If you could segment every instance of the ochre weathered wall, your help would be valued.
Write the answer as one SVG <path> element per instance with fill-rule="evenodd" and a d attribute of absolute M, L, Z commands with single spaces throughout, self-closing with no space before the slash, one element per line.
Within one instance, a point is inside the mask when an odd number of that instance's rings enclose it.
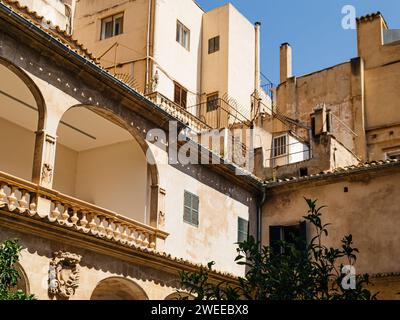
<path fill-rule="evenodd" d="M 115 47 L 105 54 L 100 61 L 102 65 L 108 68 L 114 73 L 114 60 L 125 65 L 121 68 L 117 68 L 116 73 L 126 73 L 131 74 L 136 81 L 138 89 L 143 92 L 145 87 L 145 66 L 147 30 L 148 12 L 148 0 L 137 0 L 133 2 L 121 0 L 85 0 L 77 2 L 75 17 L 74 31 L 73 35 L 91 51 L 92 51 L 97 58 L 107 51 L 111 46 L 117 42 L 124 46 L 119 46 L 115 52 Z M 101 22 L 104 18 L 124 12 L 123 33 L 111 38 L 100 40 L 101 32 Z"/>
<path fill-rule="evenodd" d="M 314 183 L 310 182 L 302 184 L 298 183 L 288 186 L 279 186 L 269 189 L 267 201 L 263 209 L 263 242 L 266 246 L 269 242 L 269 226 L 297 224 L 307 212 L 307 205 L 303 198 L 318 199 L 318 204 L 328 206 L 322 210 L 322 218 L 324 223 L 332 223 L 329 227 L 329 235 L 325 242 L 327 245 L 338 247 L 343 236 L 352 233 L 355 245 L 360 251 L 356 265 L 357 272 L 362 273 L 367 272 L 371 274 L 393 272 L 399 272 L 400 256 L 400 249 L 398 245 L 400 240 L 397 226 L 400 222 L 399 208 L 396 199 L 400 199 L 400 190 L 397 185 L 400 178 L 400 172 L 398 168 L 391 170 L 381 170 L 372 175 L 365 173 L 360 176 L 353 174 L 348 175 L 336 180 L 327 180 Z M 348 193 L 344 192 L 344 187 L 348 187 Z"/>

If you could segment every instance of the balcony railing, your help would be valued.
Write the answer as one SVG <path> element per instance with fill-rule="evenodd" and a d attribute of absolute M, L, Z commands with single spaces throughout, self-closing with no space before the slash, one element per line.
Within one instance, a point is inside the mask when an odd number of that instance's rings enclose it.
<path fill-rule="evenodd" d="M 60 193 L 56 191 L 44 188 L 38 185 L 2 172 L 0 172 L 0 210 L 4 210 L 17 215 L 24 215 L 30 217 L 38 218 L 49 223 L 67 228 L 77 232 L 90 235 L 127 246 L 151 249 L 156 249 L 156 239 L 165 240 L 168 234 L 162 231 L 122 216 L 110 211 Z M 50 209 L 46 212 L 38 212 L 38 198 L 43 198 L 50 202 Z"/>
<path fill-rule="evenodd" d="M 191 114 L 195 114 L 204 122 L 209 126 L 215 129 L 226 128 L 232 128 L 236 125 L 241 125 L 248 126 L 250 122 L 249 118 L 222 98 L 217 98 L 212 100 L 188 107 L 187 109 Z"/>
<path fill-rule="evenodd" d="M 209 125 L 200 119 L 194 114 L 183 108 L 179 105 L 170 100 L 160 93 L 158 92 L 154 92 L 146 95 L 147 98 L 170 114 L 184 123 L 197 133 L 204 131 L 210 130 L 211 128 Z"/>

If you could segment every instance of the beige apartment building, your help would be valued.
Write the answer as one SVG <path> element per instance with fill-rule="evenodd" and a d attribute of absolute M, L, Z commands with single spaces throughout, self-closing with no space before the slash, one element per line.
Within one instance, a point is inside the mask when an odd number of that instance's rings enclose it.
<path fill-rule="evenodd" d="M 123 79 L 161 105 L 171 104 L 182 108 L 181 112 L 190 113 L 196 116 L 206 128 L 230 128 L 235 124 L 248 126 L 258 110 L 258 99 L 262 98 L 265 104 L 270 105 L 270 98 L 260 86 L 259 51 L 259 41 L 260 23 L 252 24 L 233 6 L 229 3 L 208 12 L 199 7 L 195 1 L 179 0 L 159 1 L 153 0 L 123 1 L 105 0 L 91 1 L 81 0 L 76 2 L 74 37 L 86 46 L 99 60 L 104 67 L 119 78 Z"/>
<path fill-rule="evenodd" d="M 0 241 L 17 237 L 23 247 L 19 268 L 23 277 L 19 286 L 43 299 L 171 299 L 181 289 L 178 271 L 193 271 L 211 261 L 216 261 L 216 271 L 211 273 L 211 281 L 235 281 L 246 269 L 235 264 L 236 243 L 251 234 L 266 245 L 284 237 L 286 231 L 297 227 L 306 213 L 303 197 L 318 198 L 321 204 L 328 205 L 323 218 L 333 225 L 327 244 L 337 246 L 345 234 L 352 233 L 360 253 L 356 271 L 370 273 L 382 298 L 395 298 L 400 286 L 397 235 L 400 132 L 398 115 L 399 41 L 379 13 L 358 19 L 358 57 L 342 64 L 299 77 L 292 76 L 291 47 L 287 43 L 281 46 L 281 82 L 274 90 L 273 100 L 260 82 L 260 23 L 252 24 L 229 3 L 205 13 L 193 0 L 135 0 L 22 1 L 0 0 L 0 131 L 4 151 L 0 158 Z M 213 143 L 196 141 L 199 134 L 217 130 L 225 145 L 230 139 L 228 133 L 247 128 L 254 129 L 244 147 L 249 156 L 241 165 L 224 157 L 225 149 L 215 152 Z M 184 147 L 186 142 L 196 148 L 195 158 L 203 160 L 218 160 L 219 164 L 175 164 L 170 146 Z M 171 123 L 175 123 L 184 140 L 175 141 Z M 255 160 L 253 172 L 247 164 Z M 312 237 L 312 230 L 307 229 L 306 238 Z"/>

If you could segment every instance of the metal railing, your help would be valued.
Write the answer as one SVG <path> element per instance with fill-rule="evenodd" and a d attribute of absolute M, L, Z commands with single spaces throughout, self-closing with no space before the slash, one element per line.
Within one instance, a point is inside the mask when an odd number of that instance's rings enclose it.
<path fill-rule="evenodd" d="M 154 103 L 179 120 L 184 123 L 197 133 L 208 130 L 213 128 L 210 126 L 195 114 L 177 104 L 158 92 L 154 92 L 146 95 L 146 97 Z"/>
<path fill-rule="evenodd" d="M 215 129 L 222 128 L 232 128 L 234 125 L 239 124 L 246 126 L 248 126 L 250 122 L 250 119 L 222 98 L 215 98 L 215 99 L 188 107 L 187 109 L 191 114 L 195 114 L 201 121 L 205 123 L 210 127 Z"/>
<path fill-rule="evenodd" d="M 311 151 L 310 146 L 302 142 L 297 141 L 297 142 L 276 146 L 270 149 L 267 149 L 265 152 L 271 156 L 268 158 L 264 159 L 264 167 L 273 167 L 286 165 L 303 161 L 311 159 Z M 302 147 L 306 146 L 308 148 L 298 151 L 290 152 L 291 147 L 296 145 L 301 145 Z M 292 157 L 298 155 L 302 155 L 302 157 L 297 160 Z M 280 154 L 282 147 L 285 147 L 286 152 Z"/>
<path fill-rule="evenodd" d="M 274 88 L 274 85 L 272 81 L 265 75 L 261 72 L 260 71 L 261 85 L 261 86 L 266 93 L 268 94 L 271 99 L 273 99 L 273 93 L 272 89 Z"/>

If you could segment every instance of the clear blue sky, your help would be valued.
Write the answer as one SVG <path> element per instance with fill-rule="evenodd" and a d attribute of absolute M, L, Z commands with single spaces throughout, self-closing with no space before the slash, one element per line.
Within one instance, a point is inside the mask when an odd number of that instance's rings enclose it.
<path fill-rule="evenodd" d="M 279 77 L 279 47 L 281 43 L 289 42 L 293 50 L 293 69 L 294 75 L 301 75 L 343 62 L 357 56 L 356 30 L 346 30 L 342 28 L 342 9 L 344 5 L 353 5 L 356 9 L 356 15 L 359 16 L 378 11 L 382 12 L 391 29 L 400 29 L 400 0 L 231 0 L 230 2 L 252 22 L 262 21 L 261 38 L 262 70 L 276 85 Z M 226 0 L 199 0 L 197 1 L 206 11 L 217 7 L 229 1 Z"/>

